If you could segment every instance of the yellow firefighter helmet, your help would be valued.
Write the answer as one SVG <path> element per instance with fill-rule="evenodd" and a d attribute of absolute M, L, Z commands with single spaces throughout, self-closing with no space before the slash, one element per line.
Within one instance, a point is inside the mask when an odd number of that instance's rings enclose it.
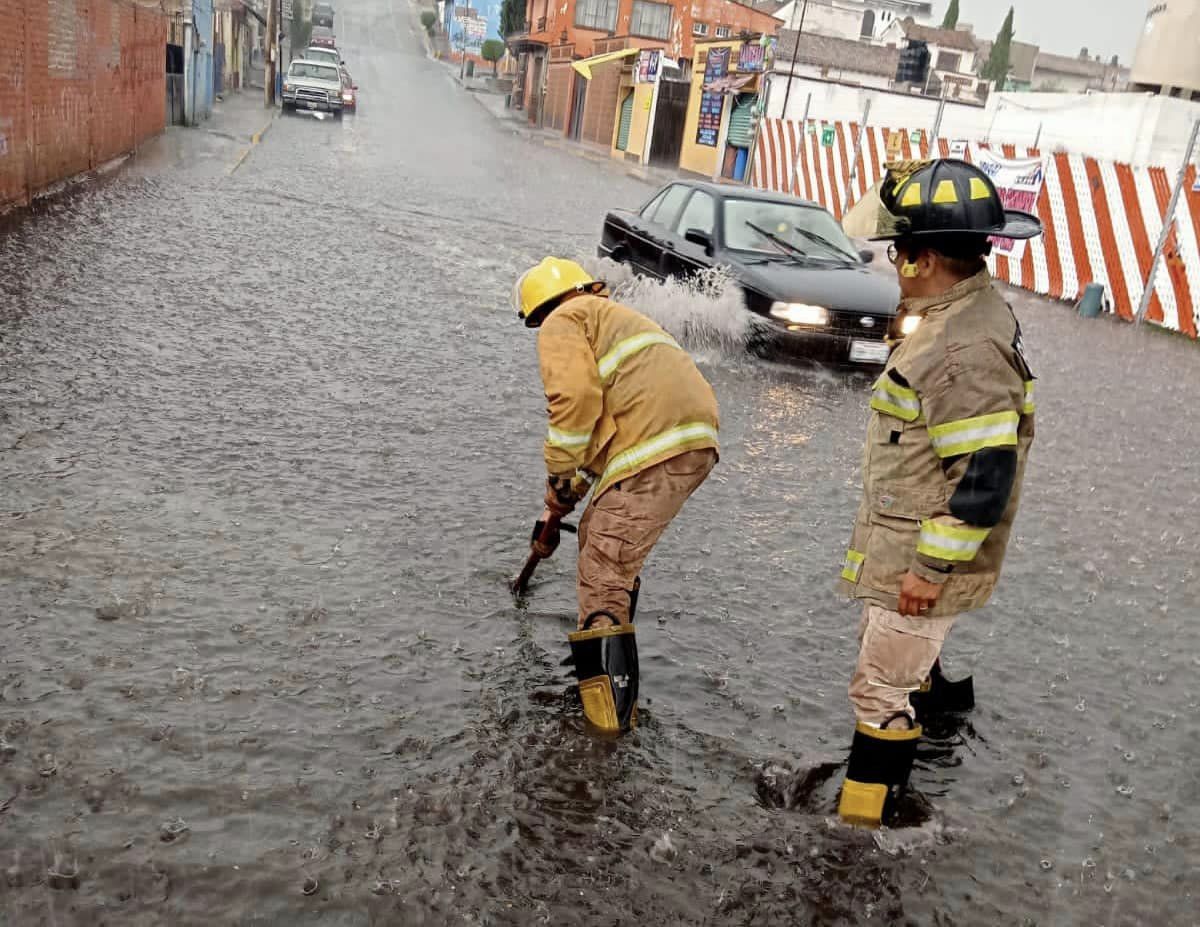
<path fill-rule="evenodd" d="M 547 257 L 520 276 L 513 288 L 513 305 L 528 327 L 536 327 L 541 324 L 547 311 L 553 308 L 561 298 L 572 292 L 585 293 L 598 293 L 604 289 L 604 284 L 596 280 L 574 261 L 552 257 Z"/>

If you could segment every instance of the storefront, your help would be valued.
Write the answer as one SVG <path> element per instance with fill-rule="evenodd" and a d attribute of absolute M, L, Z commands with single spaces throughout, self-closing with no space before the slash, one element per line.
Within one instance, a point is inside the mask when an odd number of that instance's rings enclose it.
<path fill-rule="evenodd" d="M 698 43 L 679 163 L 680 169 L 694 174 L 743 182 L 747 177 L 765 71 L 773 51 L 773 38 L 756 37 L 744 40 L 729 40 Z"/>

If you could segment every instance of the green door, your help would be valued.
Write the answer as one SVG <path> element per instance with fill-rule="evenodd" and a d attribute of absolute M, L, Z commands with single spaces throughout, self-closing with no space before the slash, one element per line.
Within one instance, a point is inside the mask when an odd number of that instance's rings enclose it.
<path fill-rule="evenodd" d="M 742 148 L 749 148 L 752 142 L 754 132 L 753 119 L 753 111 L 757 96 L 752 94 L 742 94 L 738 99 L 730 118 L 727 140 L 730 146 Z"/>
<path fill-rule="evenodd" d="M 617 142 L 617 148 L 623 151 L 627 150 L 633 111 L 634 98 L 635 94 L 632 90 L 625 98 L 621 105 Z"/>

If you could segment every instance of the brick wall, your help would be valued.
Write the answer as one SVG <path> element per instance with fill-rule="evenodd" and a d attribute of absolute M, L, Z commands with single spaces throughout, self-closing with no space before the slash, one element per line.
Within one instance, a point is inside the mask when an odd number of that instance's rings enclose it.
<path fill-rule="evenodd" d="M 0 209 L 27 203 L 32 196 L 59 180 L 94 168 L 134 147 L 163 129 L 165 122 L 165 48 L 168 23 L 155 1 L 151 7 L 135 0 L 0 0 L 0 32 L 5 46 L 0 58 Z"/>

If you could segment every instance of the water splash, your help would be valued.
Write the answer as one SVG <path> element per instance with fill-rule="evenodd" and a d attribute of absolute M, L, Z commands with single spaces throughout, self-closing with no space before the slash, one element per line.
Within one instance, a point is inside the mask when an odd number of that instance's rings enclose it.
<path fill-rule="evenodd" d="M 598 258 L 585 262 L 590 273 L 607 282 L 613 299 L 638 310 L 654 320 L 691 351 L 742 357 L 753 336 L 763 324 L 747 309 L 741 287 L 728 271 L 721 268 L 708 269 L 686 280 L 670 278 L 663 282 L 635 275 L 630 267 L 604 258 Z"/>

